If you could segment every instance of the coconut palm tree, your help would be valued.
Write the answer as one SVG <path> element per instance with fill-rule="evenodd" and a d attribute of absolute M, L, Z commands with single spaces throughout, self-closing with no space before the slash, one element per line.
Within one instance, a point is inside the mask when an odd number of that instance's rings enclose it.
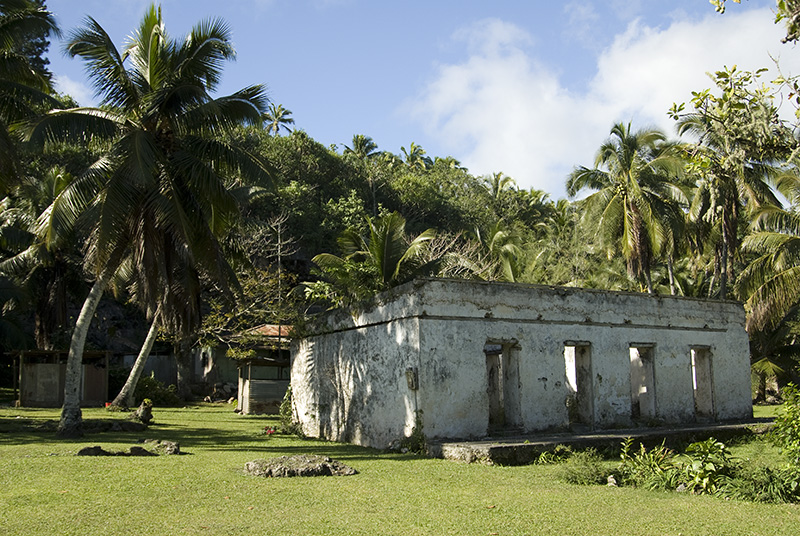
<path fill-rule="evenodd" d="M 292 132 L 288 125 L 294 124 L 294 119 L 290 117 L 293 113 L 279 104 L 270 103 L 268 109 L 263 115 L 267 132 L 275 136 L 279 135 L 282 128 L 288 132 Z"/>
<path fill-rule="evenodd" d="M 218 239 L 238 216 L 238 205 L 230 187 L 242 181 L 258 184 L 270 181 L 267 169 L 257 156 L 223 141 L 221 134 L 243 124 L 260 124 L 267 102 L 262 85 L 254 85 L 222 98 L 211 96 L 221 80 L 223 63 L 235 57 L 228 26 L 217 18 L 195 24 L 184 40 L 172 39 L 166 32 L 159 8 L 152 4 L 121 53 L 104 30 L 93 18 L 86 18 L 85 26 L 72 33 L 66 47 L 67 54 L 84 60 L 101 107 L 54 110 L 25 130 L 29 140 L 40 145 L 53 140 L 106 140 L 110 149 L 61 194 L 63 219 L 86 218 L 92 220 L 92 232 L 87 244 L 87 260 L 96 279 L 76 321 L 69 353 L 64 405 L 59 430 L 62 435 L 80 434 L 81 418 L 79 393 L 81 358 L 89 324 L 98 302 L 123 259 L 130 257 L 144 294 L 143 302 L 155 311 L 162 298 L 159 286 L 172 271 L 163 261 L 171 257 L 186 259 L 185 266 L 204 272 L 223 289 L 236 288 L 236 277 L 223 255 Z"/>
<path fill-rule="evenodd" d="M 596 226 L 609 257 L 618 252 L 622 253 L 630 275 L 644 282 L 648 292 L 653 293 L 653 287 L 650 274 L 652 265 L 664 246 L 669 233 L 667 221 L 684 217 L 679 202 L 685 199 L 683 193 L 670 179 L 680 173 L 683 162 L 675 156 L 663 133 L 655 129 L 645 129 L 633 132 L 630 124 L 617 123 L 612 127 L 610 136 L 601 146 L 596 155 L 594 168 L 578 167 L 570 175 L 567 182 L 567 192 L 572 198 L 584 189 L 596 190 L 583 201 L 586 207 L 585 220 Z"/>
<path fill-rule="evenodd" d="M 15 123 L 34 115 L 38 106 L 53 107 L 58 105 L 58 101 L 52 97 L 53 90 L 48 75 L 31 64 L 31 59 L 21 52 L 27 39 L 32 35 L 59 35 L 59 30 L 51 13 L 29 0 L 0 0 L 0 192 L 5 193 L 18 178 L 18 163 L 17 148 L 9 127 Z"/>
<path fill-rule="evenodd" d="M 54 219 L 54 203 L 72 180 L 72 176 L 55 166 L 40 178 L 24 177 L 14 191 L 14 195 L 3 200 L 2 223 L 0 238 L 6 258 L 0 262 L 0 272 L 18 279 L 27 289 L 34 312 L 34 334 L 37 349 L 52 350 L 57 334 L 66 332 L 68 321 L 68 306 L 71 296 L 84 286 L 78 243 L 80 239 L 78 230 L 71 226 L 64 226 Z"/>
<path fill-rule="evenodd" d="M 369 233 L 364 234 L 352 229 L 345 232 L 338 241 L 344 255 L 341 257 L 327 253 L 319 254 L 312 259 L 332 281 L 340 298 L 340 304 L 350 303 L 365 298 L 374 293 L 397 285 L 434 270 L 437 261 L 421 264 L 417 262 L 421 254 L 436 234 L 433 229 L 428 229 L 413 239 L 407 237 L 405 231 L 406 220 L 397 211 L 378 218 L 367 218 Z"/>
<path fill-rule="evenodd" d="M 377 145 L 371 137 L 359 134 L 358 135 L 354 135 L 351 143 L 352 147 L 346 145 L 343 153 L 344 155 L 353 157 L 361 161 L 365 161 L 378 156 L 379 154 Z"/>
<path fill-rule="evenodd" d="M 781 165 L 794 145 L 793 135 L 781 120 L 766 86 L 757 82 L 762 72 L 737 71 L 735 67 L 717 72 L 713 76 L 720 95 L 716 96 L 709 90 L 695 93 L 692 101 L 695 112 L 679 115 L 682 105 L 669 112 L 677 121 L 677 128 L 680 135 L 688 134 L 697 140 L 688 152 L 690 159 L 690 173 L 696 176 L 697 183 L 689 214 L 694 221 L 701 220 L 713 230 L 706 234 L 718 236 L 715 253 L 720 297 L 726 299 L 729 282 L 735 280 L 733 259 L 738 255 L 741 219 L 765 205 L 781 206 L 769 184 L 779 172 Z"/>
<path fill-rule="evenodd" d="M 408 151 L 405 147 L 400 147 L 403 154 L 405 164 L 410 168 L 423 171 L 432 166 L 433 162 L 431 158 L 426 156 L 426 151 L 414 142 L 409 145 Z"/>

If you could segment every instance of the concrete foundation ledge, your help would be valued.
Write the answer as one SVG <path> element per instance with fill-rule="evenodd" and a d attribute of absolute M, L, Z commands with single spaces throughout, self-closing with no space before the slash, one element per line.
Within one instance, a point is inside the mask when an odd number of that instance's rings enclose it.
<path fill-rule="evenodd" d="M 523 465 L 534 463 L 542 453 L 552 451 L 559 445 L 569 446 L 576 451 L 592 447 L 599 449 L 618 449 L 623 440 L 632 437 L 637 445 L 642 442 L 647 448 L 663 443 L 674 448 L 712 437 L 725 442 L 731 438 L 764 433 L 772 427 L 772 421 L 767 419 L 756 419 L 741 422 L 650 428 L 641 428 L 606 430 L 583 433 L 530 434 L 511 437 L 489 438 L 473 441 L 428 441 L 428 456 L 470 463 L 481 463 L 491 465 Z"/>

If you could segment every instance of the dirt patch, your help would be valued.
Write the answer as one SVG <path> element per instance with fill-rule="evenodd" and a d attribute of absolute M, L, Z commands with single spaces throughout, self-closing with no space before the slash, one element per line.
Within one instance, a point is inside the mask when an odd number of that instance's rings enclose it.
<path fill-rule="evenodd" d="M 293 456 L 283 456 L 266 460 L 257 460 L 245 463 L 245 474 L 264 477 L 324 476 L 347 476 L 357 474 L 356 470 L 329 457 L 309 455 L 295 455 Z"/>

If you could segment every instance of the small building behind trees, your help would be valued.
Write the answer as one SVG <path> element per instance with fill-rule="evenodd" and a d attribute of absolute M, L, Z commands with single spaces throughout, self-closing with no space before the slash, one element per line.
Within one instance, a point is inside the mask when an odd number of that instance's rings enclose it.
<path fill-rule="evenodd" d="M 743 307 L 740 303 L 632 293 L 461 280 L 421 279 L 394 288 L 357 311 L 334 311 L 319 318 L 307 335 L 293 344 L 291 370 L 293 412 L 305 435 L 381 448 L 389 447 L 416 431 L 431 439 L 474 439 L 501 434 L 559 430 L 579 430 L 748 419 L 752 417 L 749 352 Z"/>
<path fill-rule="evenodd" d="M 19 405 L 29 407 L 59 407 L 63 405 L 64 397 L 64 388 L 68 351 L 29 350 L 12 353 L 12 357 L 15 361 L 15 384 L 19 391 Z M 108 399 L 108 386 L 109 352 L 87 351 L 83 353 L 80 397 L 80 406 L 102 406 Z"/>

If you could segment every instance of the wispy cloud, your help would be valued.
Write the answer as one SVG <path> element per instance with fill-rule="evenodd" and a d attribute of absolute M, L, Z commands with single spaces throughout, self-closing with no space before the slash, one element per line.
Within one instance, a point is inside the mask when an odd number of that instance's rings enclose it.
<path fill-rule="evenodd" d="M 81 106 L 91 106 L 95 104 L 92 89 L 83 83 L 73 80 L 65 75 L 57 75 L 54 78 L 56 88 L 59 93 L 68 95 L 75 99 Z"/>
<path fill-rule="evenodd" d="M 458 64 L 441 65 L 434 77 L 408 108 L 418 122 L 453 154 L 458 155 L 473 173 L 484 174 L 501 171 L 515 178 L 520 186 L 541 188 L 558 196 L 563 195 L 565 177 L 575 165 L 591 165 L 595 150 L 608 135 L 612 123 L 632 120 L 635 128 L 656 125 L 672 133 L 673 125 L 665 113 L 673 102 L 688 100 L 692 91 L 711 86 L 705 73 L 736 64 L 744 70 L 773 66 L 767 51 L 785 52 L 784 70 L 800 73 L 800 63 L 791 49 L 780 45 L 781 29 L 773 25 L 769 10 L 754 10 L 722 17 L 712 14 L 700 21 L 675 20 L 665 29 L 655 29 L 634 20 L 596 60 L 596 70 L 588 87 L 567 87 L 556 73 L 564 66 L 549 66 L 529 52 L 530 36 L 509 22 L 490 20 L 463 30 L 456 36 L 468 43 L 469 58 Z"/>

